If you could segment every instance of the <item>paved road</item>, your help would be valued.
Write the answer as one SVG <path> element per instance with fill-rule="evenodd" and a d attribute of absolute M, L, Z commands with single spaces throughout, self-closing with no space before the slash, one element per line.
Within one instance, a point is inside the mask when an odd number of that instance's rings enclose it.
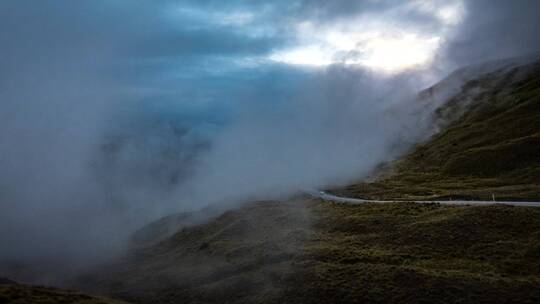
<path fill-rule="evenodd" d="M 473 201 L 456 200 L 452 201 L 409 201 L 411 202 L 423 204 L 430 203 L 435 203 L 449 205 L 491 205 L 498 204 L 518 206 L 535 207 L 540 207 L 540 202 L 520 202 L 498 201 Z M 310 196 L 322 199 L 339 203 L 350 204 L 375 203 L 390 203 L 396 201 L 386 200 L 369 200 L 354 198 L 336 196 L 323 191 L 310 191 L 307 192 Z"/>

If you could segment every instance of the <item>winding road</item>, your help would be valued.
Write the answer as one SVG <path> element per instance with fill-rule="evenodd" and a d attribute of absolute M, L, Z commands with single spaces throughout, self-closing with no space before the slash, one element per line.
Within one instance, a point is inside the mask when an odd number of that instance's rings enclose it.
<path fill-rule="evenodd" d="M 442 204 L 447 205 L 493 205 L 497 204 L 506 205 L 518 206 L 533 207 L 540 207 L 540 202 L 531 202 L 521 201 L 517 202 L 505 201 L 476 201 L 454 200 L 439 201 L 407 201 L 421 204 L 434 203 Z M 308 191 L 307 193 L 311 196 L 317 198 L 338 203 L 349 204 L 377 203 L 388 203 L 397 202 L 397 200 L 368 200 L 356 198 L 343 197 L 330 194 L 324 191 Z"/>

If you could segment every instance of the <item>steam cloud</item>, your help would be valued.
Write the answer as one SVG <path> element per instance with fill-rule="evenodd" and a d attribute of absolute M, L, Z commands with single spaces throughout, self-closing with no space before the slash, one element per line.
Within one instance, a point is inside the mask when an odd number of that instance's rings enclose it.
<path fill-rule="evenodd" d="M 390 75 L 339 64 L 315 70 L 263 61 L 273 50 L 295 42 L 286 29 L 291 20 L 300 19 L 329 22 L 357 14 L 389 11 L 401 1 L 367 1 L 362 6 L 356 1 L 276 1 L 269 5 L 261 1 L 48 1 L 7 0 L 0 3 L 0 260 L 10 262 L 0 267 L 0 275 L 13 271 L 13 261 L 60 261 L 69 268 L 93 263 L 121 249 L 129 234 L 144 223 L 174 212 L 199 209 L 211 204 L 286 196 L 301 190 L 337 185 L 366 176 L 381 162 L 389 160 L 422 135 L 427 124 L 419 114 L 422 110 L 414 100 L 415 93 L 432 81 L 425 70 Z M 529 1 L 467 1 L 465 19 L 444 45 L 435 64 L 441 75 L 460 65 L 486 59 L 526 54 L 535 51 L 540 45 L 535 29 L 540 28 L 535 13 L 539 6 Z M 428 31 L 441 25 L 428 16 L 404 12 L 402 16 L 391 16 L 420 31 Z M 257 22 L 249 19 L 244 11 L 265 11 Z"/>

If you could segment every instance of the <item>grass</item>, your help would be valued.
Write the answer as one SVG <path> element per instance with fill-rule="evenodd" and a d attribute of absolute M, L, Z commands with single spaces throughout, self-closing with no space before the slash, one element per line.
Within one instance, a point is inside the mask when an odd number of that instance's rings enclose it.
<path fill-rule="evenodd" d="M 104 267 L 95 273 L 81 279 L 78 286 L 93 292 L 104 293 L 136 303 L 272 303 L 281 299 L 284 279 L 296 271 L 295 262 L 311 232 L 310 215 L 304 205 L 295 201 L 285 203 L 269 202 L 254 203 L 236 210 L 228 211 L 206 223 L 182 228 L 174 234 L 158 243 L 144 248 L 138 247 L 127 256 Z"/>
<path fill-rule="evenodd" d="M 446 206 L 435 204 L 415 204 L 409 203 L 342 205 L 313 199 L 297 199 L 287 203 L 269 202 L 250 204 L 234 211 L 230 211 L 204 224 L 183 228 L 168 239 L 132 254 L 85 279 L 86 288 L 93 288 L 134 303 L 495 303 L 538 303 L 540 299 L 540 209 L 504 206 Z"/>
<path fill-rule="evenodd" d="M 320 202 L 311 207 L 318 219 L 314 224 L 314 237 L 307 245 L 301 262 L 303 273 L 291 280 L 288 303 L 538 303 L 540 296 L 540 210 L 528 208 L 501 206 L 480 207 L 429 205 L 407 203 L 351 205 L 342 205 Z"/>
<path fill-rule="evenodd" d="M 437 111 L 439 118 L 449 116 L 445 113 L 458 113 L 452 108 L 460 108 L 460 102 L 466 99 L 472 89 L 483 88 L 484 92 L 477 96 L 464 113 L 456 117 L 444 126 L 443 130 L 417 146 L 401 159 L 391 164 L 393 174 L 383 176 L 374 182 L 360 183 L 336 190 L 340 194 L 367 198 L 390 199 L 398 198 L 411 199 L 454 198 L 470 198 L 491 200 L 493 195 L 500 200 L 540 200 L 540 69 L 537 64 L 516 69 L 501 75 L 497 73 L 486 75 L 465 85 L 462 92 Z M 524 73 L 524 69 L 529 74 L 518 81 L 508 80 L 515 74 Z"/>
<path fill-rule="evenodd" d="M 0 280 L 0 303 L 21 304 L 55 304 L 59 303 L 70 304 L 121 304 L 125 302 L 86 295 L 78 292 L 61 290 L 52 288 L 25 285 L 7 281 Z"/>

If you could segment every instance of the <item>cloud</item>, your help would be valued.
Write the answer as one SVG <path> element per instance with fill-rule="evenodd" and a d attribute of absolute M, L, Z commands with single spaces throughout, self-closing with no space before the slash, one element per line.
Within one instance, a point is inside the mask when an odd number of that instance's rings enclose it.
<path fill-rule="evenodd" d="M 387 78 L 364 70 L 336 66 L 296 84 L 290 93 L 282 97 L 275 96 L 268 101 L 258 102 L 248 99 L 243 100 L 237 117 L 221 131 L 213 143 L 209 152 L 201 156 L 199 169 L 191 180 L 179 188 L 181 193 L 185 193 L 199 201 L 242 200 L 251 199 L 280 198 L 302 190 L 338 185 L 370 174 L 374 167 L 400 152 L 422 132 L 422 127 L 412 128 L 411 123 L 416 123 L 400 105 L 399 111 L 392 113 L 391 106 L 412 100 L 415 90 L 414 85 L 406 82 L 417 76 Z M 259 83 L 257 93 L 267 97 L 269 92 L 264 89 L 264 85 Z M 403 90 L 390 90 L 388 84 L 399 86 Z"/>
<path fill-rule="evenodd" d="M 516 1 L 487 1 L 482 0 L 478 1 L 465 1 L 465 18 L 456 31 L 448 40 L 440 56 L 455 66 L 464 65 L 490 60 L 526 55 L 540 51 L 540 37 L 536 33 L 540 26 L 540 20 L 537 15 L 540 5 L 537 1 L 520 0 Z"/>
<path fill-rule="evenodd" d="M 2 47 L 0 81 L 1 85 L 0 94 L 0 165 L 2 169 L 0 176 L 0 244 L 3 249 L 0 258 L 36 258 L 55 257 L 67 261 L 82 257 L 91 258 L 88 252 L 96 248 L 95 258 L 116 245 L 112 242 L 97 242 L 104 235 L 109 235 L 109 241 L 122 235 L 121 229 L 113 229 L 124 213 L 115 210 L 91 172 L 91 162 L 102 146 L 102 137 L 113 117 L 112 112 L 121 111 L 124 80 L 114 78 L 114 67 L 123 49 L 133 41 L 137 29 L 115 19 L 124 12 L 102 2 L 85 2 L 45 1 L 44 2 L 24 1 L 3 1 L 0 5 L 0 43 Z"/>
<path fill-rule="evenodd" d="M 459 0 L 453 1 L 414 1 L 410 2 L 388 1 L 357 1 L 341 1 L 331 2 L 305 1 L 301 7 L 303 13 L 302 17 L 292 20 L 290 26 L 296 38 L 296 44 L 283 46 L 271 55 L 270 59 L 291 64 L 323 66 L 338 63 L 362 66 L 388 72 L 399 72 L 403 70 L 430 65 L 441 45 L 441 41 L 445 40 L 452 32 L 463 16 L 463 3 Z"/>

